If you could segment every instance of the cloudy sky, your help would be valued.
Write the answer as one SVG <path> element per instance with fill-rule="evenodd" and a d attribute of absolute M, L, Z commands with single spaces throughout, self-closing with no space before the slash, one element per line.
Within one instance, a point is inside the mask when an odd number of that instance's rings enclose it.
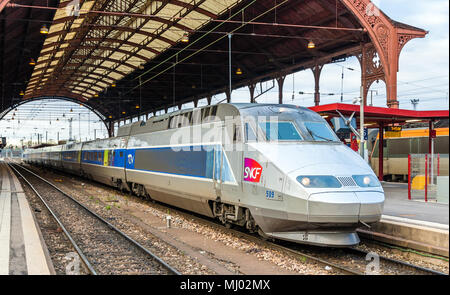
<path fill-rule="evenodd" d="M 403 49 L 400 58 L 400 69 L 398 75 L 398 98 L 401 109 L 414 109 L 410 99 L 419 99 L 418 110 L 448 109 L 449 77 L 449 2 L 441 0 L 416 1 L 406 0 L 378 0 L 373 2 L 389 16 L 395 20 L 427 30 L 429 34 L 423 39 L 415 39 L 407 43 Z M 30 108 L 42 108 L 48 111 L 39 119 L 27 120 L 23 118 L 19 124 L 17 120 L 11 120 L 12 113 L 8 115 L 9 120 L 0 120 L 0 136 L 9 136 L 9 142 L 16 144 L 22 139 L 27 140 L 31 138 L 37 140 L 37 133 L 42 134 L 42 139 L 56 140 L 59 134 L 59 139 L 67 139 L 69 135 L 69 127 L 66 119 L 73 115 L 73 137 L 83 140 L 106 136 L 105 129 L 93 113 L 66 102 L 41 103 L 34 106 L 23 107 L 23 113 L 29 112 Z M 353 99 L 359 95 L 360 79 L 361 75 L 359 62 L 353 57 L 344 62 L 337 64 L 329 64 L 324 67 L 321 77 L 321 103 L 326 104 L 340 101 L 342 68 L 344 67 L 344 103 L 351 103 Z M 310 69 L 287 77 L 285 83 L 284 92 L 285 102 L 308 107 L 313 105 L 313 94 L 298 95 L 299 90 L 309 94 L 314 92 L 314 85 L 313 76 Z M 373 105 L 386 107 L 386 93 L 384 84 L 381 80 L 379 84 L 374 83 L 371 88 L 373 92 Z M 233 91 L 232 102 L 249 102 L 249 95 L 247 87 Z M 274 88 L 258 98 L 258 102 L 267 102 L 276 103 L 278 99 L 278 90 L 276 84 Z M 226 96 L 218 95 L 213 98 L 213 104 L 222 101 Z M 183 107 L 193 107 L 193 104 L 187 104 Z M 326 93 L 336 93 L 332 97 Z M 205 100 L 198 105 L 207 104 Z M 74 108 L 74 112 L 70 112 L 70 108 Z M 65 112 L 67 117 L 61 117 Z M 271 83 L 264 86 L 269 88 Z M 19 107 L 18 113 L 22 113 Z M 55 118 L 61 118 L 57 122 Z"/>

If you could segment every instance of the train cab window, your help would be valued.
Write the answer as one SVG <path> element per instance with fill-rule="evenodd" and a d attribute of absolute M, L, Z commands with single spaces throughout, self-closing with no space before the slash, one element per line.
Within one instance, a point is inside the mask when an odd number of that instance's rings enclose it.
<path fill-rule="evenodd" d="M 302 138 L 297 130 L 295 126 L 292 122 L 286 122 L 260 122 L 259 125 L 265 134 L 267 140 L 272 141 L 297 141 L 302 140 Z"/>
<path fill-rule="evenodd" d="M 306 129 L 308 135 L 315 141 L 338 141 L 338 139 L 327 124 L 322 122 L 304 122 L 304 125 Z"/>

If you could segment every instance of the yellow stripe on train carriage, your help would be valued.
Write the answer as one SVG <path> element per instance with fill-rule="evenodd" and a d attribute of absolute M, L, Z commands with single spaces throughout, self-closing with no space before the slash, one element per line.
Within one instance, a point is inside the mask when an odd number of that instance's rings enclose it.
<path fill-rule="evenodd" d="M 424 137 L 429 137 L 429 129 L 427 128 L 423 128 L 419 129 L 406 129 L 399 132 L 395 132 L 396 133 L 400 133 L 400 136 L 391 136 L 388 138 L 403 138 Z M 436 128 L 436 136 L 449 136 L 449 129 L 448 127 L 446 128 Z M 379 133 L 377 136 L 377 141 L 379 138 Z"/>

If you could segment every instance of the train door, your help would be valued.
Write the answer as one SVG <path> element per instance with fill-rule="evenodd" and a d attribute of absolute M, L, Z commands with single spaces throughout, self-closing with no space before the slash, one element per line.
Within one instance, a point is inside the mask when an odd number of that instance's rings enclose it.
<path fill-rule="evenodd" d="M 223 177 L 222 176 L 223 168 L 224 154 L 222 150 L 222 146 L 220 145 L 215 145 L 214 148 L 214 161 L 213 176 L 214 188 L 217 197 L 222 197 L 222 181 Z"/>

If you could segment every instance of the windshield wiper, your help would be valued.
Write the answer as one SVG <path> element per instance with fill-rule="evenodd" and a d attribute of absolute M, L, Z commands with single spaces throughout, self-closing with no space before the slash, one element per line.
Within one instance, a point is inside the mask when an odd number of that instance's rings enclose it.
<path fill-rule="evenodd" d="M 314 137 L 319 137 L 317 138 L 323 139 L 328 142 L 332 142 L 333 140 L 323 137 L 319 135 L 318 135 L 310 130 L 311 129 L 306 128 L 309 133 L 313 138 L 314 140 Z"/>

